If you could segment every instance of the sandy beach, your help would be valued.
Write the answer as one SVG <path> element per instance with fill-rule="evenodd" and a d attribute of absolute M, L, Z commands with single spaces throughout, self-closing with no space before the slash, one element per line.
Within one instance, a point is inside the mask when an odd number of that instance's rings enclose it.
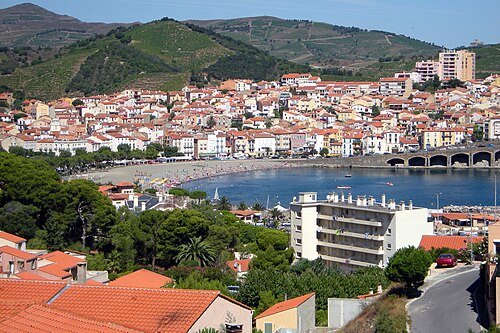
<path fill-rule="evenodd" d="M 108 170 L 93 172 L 75 177 L 73 175 L 72 179 L 79 178 L 83 178 L 92 180 L 96 182 L 104 184 L 109 182 L 114 183 L 122 181 L 127 181 L 131 182 L 138 181 L 145 187 L 157 187 L 163 184 L 171 186 L 198 179 L 209 178 L 214 176 L 259 170 L 267 170 L 272 169 L 296 167 L 301 165 L 282 160 L 256 159 L 250 160 L 209 160 L 171 163 L 166 163 L 146 164 L 112 168 Z"/>

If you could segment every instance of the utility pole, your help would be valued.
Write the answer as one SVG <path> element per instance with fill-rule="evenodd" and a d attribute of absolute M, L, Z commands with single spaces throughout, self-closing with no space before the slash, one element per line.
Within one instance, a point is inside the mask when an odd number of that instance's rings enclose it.
<path fill-rule="evenodd" d="M 442 193 L 440 192 L 438 193 L 436 193 L 436 204 L 437 214 L 439 214 L 439 198 L 441 194 L 442 196 Z M 438 221 L 440 221 L 440 220 L 438 217 Z M 437 216 L 439 217 L 439 215 Z"/>

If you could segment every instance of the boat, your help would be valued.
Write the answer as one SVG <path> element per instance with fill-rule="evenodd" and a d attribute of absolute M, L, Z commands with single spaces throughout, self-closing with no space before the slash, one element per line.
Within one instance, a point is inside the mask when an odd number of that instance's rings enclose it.
<path fill-rule="evenodd" d="M 349 173 L 344 176 L 347 178 L 351 178 L 352 177 L 351 173 Z"/>
<path fill-rule="evenodd" d="M 351 189 L 351 186 L 345 185 L 341 185 L 336 187 L 338 189 Z"/>
<path fill-rule="evenodd" d="M 392 186 L 395 185 L 391 182 L 387 182 L 386 185 L 388 186 Z"/>

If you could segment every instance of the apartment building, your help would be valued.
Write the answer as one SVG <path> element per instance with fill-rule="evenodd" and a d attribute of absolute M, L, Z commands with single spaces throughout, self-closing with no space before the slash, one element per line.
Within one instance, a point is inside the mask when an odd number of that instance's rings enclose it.
<path fill-rule="evenodd" d="M 435 61 L 427 60 L 428 61 L 424 61 L 416 62 L 415 70 L 420 76 L 420 81 L 423 82 L 430 81 L 434 79 L 435 75 L 439 75 L 439 62 Z"/>
<path fill-rule="evenodd" d="M 409 78 L 381 78 L 379 82 L 379 90 L 380 94 L 387 96 L 400 96 L 404 98 L 408 98 L 410 96 L 412 88 L 412 80 Z"/>
<path fill-rule="evenodd" d="M 433 235 L 433 223 L 428 221 L 428 209 L 415 207 L 410 200 L 407 205 L 402 200 L 398 206 L 393 198 L 386 203 L 385 194 L 378 203 L 373 197 L 359 196 L 354 200 L 351 194 L 346 195 L 334 193 L 327 196 L 327 200 L 322 201 L 318 200 L 316 192 L 300 192 L 298 201 L 295 197 L 290 205 L 291 215 L 291 242 L 297 259 L 302 258 L 313 260 L 321 257 L 327 266 L 339 265 L 342 269 L 350 269 L 358 267 L 375 266 L 383 267 L 399 248 L 410 246 L 418 246 L 422 235 Z"/>
<path fill-rule="evenodd" d="M 499 138 L 500 138 L 500 117 L 492 117 L 489 119 L 485 120 L 484 125 L 484 138 L 487 140 L 495 140 Z"/>
<path fill-rule="evenodd" d="M 439 69 L 438 73 L 440 80 L 445 81 L 452 79 L 458 79 L 462 81 L 467 81 L 475 79 L 475 53 L 464 50 L 454 51 L 456 50 L 448 50 L 450 51 L 439 52 Z"/>

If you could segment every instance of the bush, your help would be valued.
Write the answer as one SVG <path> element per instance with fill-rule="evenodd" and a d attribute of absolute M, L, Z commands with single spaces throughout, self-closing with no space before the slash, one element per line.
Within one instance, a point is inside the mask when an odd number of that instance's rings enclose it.
<path fill-rule="evenodd" d="M 390 260 L 385 272 L 387 277 L 394 282 L 400 282 L 404 284 L 406 288 L 417 288 L 423 284 L 424 280 L 428 273 L 428 270 L 433 261 L 431 255 L 423 249 L 410 246 L 398 250 Z"/>

